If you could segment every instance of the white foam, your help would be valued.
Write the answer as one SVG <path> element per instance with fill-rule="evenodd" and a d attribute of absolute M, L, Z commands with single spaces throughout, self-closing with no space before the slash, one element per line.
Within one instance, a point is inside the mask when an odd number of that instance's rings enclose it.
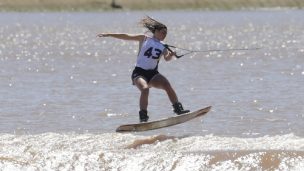
<path fill-rule="evenodd" d="M 222 137 L 212 135 L 202 136 L 194 136 L 181 138 L 162 135 L 156 136 L 137 136 L 130 134 L 118 134 L 114 133 L 98 134 L 82 134 L 70 133 L 66 134 L 47 133 L 35 135 L 18 135 L 2 134 L 0 142 L 0 170 L 133 170 L 224 170 L 259 170 L 272 167 L 279 170 L 298 170 L 304 166 L 304 138 L 298 137 L 292 134 L 254 138 Z M 271 163 L 272 160 L 276 162 Z"/>

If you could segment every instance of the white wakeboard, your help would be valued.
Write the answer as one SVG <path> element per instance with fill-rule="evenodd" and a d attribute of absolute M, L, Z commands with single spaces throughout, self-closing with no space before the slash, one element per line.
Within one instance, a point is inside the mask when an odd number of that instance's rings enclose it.
<path fill-rule="evenodd" d="M 207 113 L 211 108 L 211 106 L 204 108 L 196 111 L 167 118 L 159 120 L 148 122 L 144 122 L 140 123 L 123 125 L 119 126 L 116 130 L 116 132 L 133 132 L 144 131 L 166 127 L 176 125 L 190 120 L 203 115 Z"/>

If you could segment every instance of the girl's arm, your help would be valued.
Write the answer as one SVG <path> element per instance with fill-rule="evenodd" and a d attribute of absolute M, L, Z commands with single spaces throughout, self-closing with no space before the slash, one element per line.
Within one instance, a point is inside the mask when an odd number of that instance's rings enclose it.
<path fill-rule="evenodd" d="M 119 33 L 101 33 L 96 36 L 101 37 L 111 37 L 124 40 L 130 40 L 139 41 L 143 41 L 145 37 L 145 35 L 137 34 L 138 35 Z"/>

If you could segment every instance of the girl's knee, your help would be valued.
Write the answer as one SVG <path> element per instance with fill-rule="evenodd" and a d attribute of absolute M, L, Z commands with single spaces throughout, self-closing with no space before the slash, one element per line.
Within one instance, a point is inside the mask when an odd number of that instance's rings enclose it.
<path fill-rule="evenodd" d="M 145 94 L 149 93 L 149 87 L 144 87 L 140 89 L 141 93 L 147 93 Z"/>

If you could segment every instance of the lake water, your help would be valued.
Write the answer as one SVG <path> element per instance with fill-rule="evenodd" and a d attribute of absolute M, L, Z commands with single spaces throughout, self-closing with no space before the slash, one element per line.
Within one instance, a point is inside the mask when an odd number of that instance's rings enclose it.
<path fill-rule="evenodd" d="M 0 13 L 0 20 L 0 140 L 0 170 L 192 170 L 300 170 L 304 168 L 304 33 L 304 12 L 296 10 L 261 10 L 259 11 L 218 12 L 184 11 L 132 12 L 72 13 Z M 138 47 L 137 43 L 108 38 L 96 38 L 97 33 L 109 32 L 144 33 L 144 29 L 138 26 L 137 22 L 145 15 L 149 15 L 168 25 L 167 43 L 180 47 L 195 50 L 254 48 L 261 49 L 244 51 L 222 51 L 191 54 L 170 62 L 160 61 L 159 71 L 169 79 L 185 108 L 195 110 L 211 105 L 212 109 L 207 115 L 183 124 L 152 131 L 128 134 L 115 133 L 115 129 L 122 124 L 138 122 L 138 107 L 139 91 L 131 83 L 130 76 L 135 63 Z M 164 91 L 151 88 L 148 109 L 151 120 L 173 116 L 172 107 Z"/>

